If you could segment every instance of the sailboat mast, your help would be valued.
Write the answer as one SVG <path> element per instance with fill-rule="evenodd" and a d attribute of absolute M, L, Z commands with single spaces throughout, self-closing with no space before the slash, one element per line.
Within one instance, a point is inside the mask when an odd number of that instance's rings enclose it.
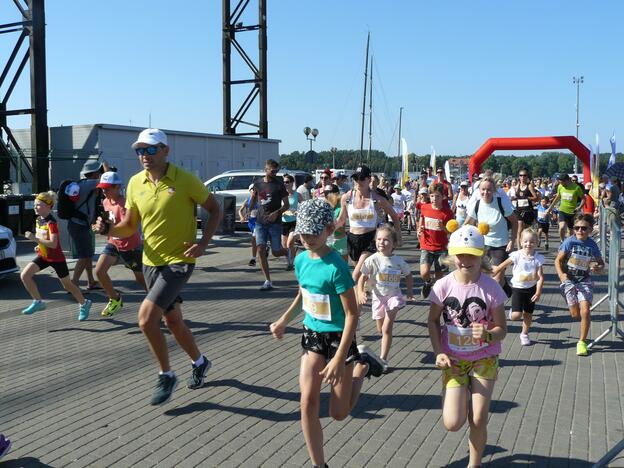
<path fill-rule="evenodd" d="M 370 76 L 369 99 L 369 143 L 367 159 L 369 163 L 370 162 L 372 147 L 372 128 L 373 104 L 372 100 L 373 88 L 373 56 L 371 56 L 370 69 Z"/>
<path fill-rule="evenodd" d="M 363 156 L 364 127 L 365 123 L 366 96 L 367 84 L 367 80 L 369 48 L 370 38 L 370 33 L 369 31 L 367 39 L 366 53 L 365 68 L 364 83 L 363 102 L 362 109 L 361 130 L 360 149 L 360 153 L 359 158 L 361 163 Z"/>
<path fill-rule="evenodd" d="M 398 136 L 398 146 L 397 157 L 401 157 L 401 143 L 402 117 L 402 113 L 403 107 L 400 107 L 399 125 Z"/>

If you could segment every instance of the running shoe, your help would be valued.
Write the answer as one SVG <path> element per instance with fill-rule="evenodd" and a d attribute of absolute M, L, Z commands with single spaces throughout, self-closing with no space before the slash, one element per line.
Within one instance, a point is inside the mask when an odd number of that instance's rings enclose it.
<path fill-rule="evenodd" d="M 361 362 L 369 365 L 366 377 L 370 377 L 371 375 L 375 377 L 380 377 L 383 372 L 383 363 L 379 357 L 366 345 L 358 345 L 357 347 L 361 357 Z"/>
<path fill-rule="evenodd" d="M 576 351 L 577 356 L 586 356 L 588 355 L 588 351 L 587 344 L 585 341 L 581 340 L 577 342 L 577 353 Z"/>
<path fill-rule="evenodd" d="M 430 281 L 428 282 L 424 282 L 421 293 L 423 298 L 428 298 L 432 288 L 432 282 Z"/>
<path fill-rule="evenodd" d="M 549 244 L 546 240 L 545 245 L 545 249 L 548 250 L 549 248 Z"/>
<path fill-rule="evenodd" d="M 96 290 L 100 290 L 104 289 L 102 287 L 98 282 L 93 282 L 95 283 L 89 283 L 86 289 L 90 291 Z"/>
<path fill-rule="evenodd" d="M 80 305 L 79 310 L 78 320 L 80 321 L 84 321 L 88 318 L 91 306 L 92 306 L 92 301 L 88 299 L 86 299 L 84 304 Z"/>
<path fill-rule="evenodd" d="M 529 346 L 531 343 L 531 341 L 528 335 L 529 334 L 520 333 L 519 337 L 521 345 L 524 346 Z"/>
<path fill-rule="evenodd" d="M 109 299 L 107 306 L 101 311 L 101 316 L 106 317 L 110 317 L 112 316 L 123 307 L 123 300 L 120 294 L 118 299 Z"/>
<path fill-rule="evenodd" d="M 382 364 L 382 373 L 384 374 L 388 374 L 389 372 L 389 366 L 387 361 L 381 358 L 379 358 Z"/>
<path fill-rule="evenodd" d="M 178 383 L 177 377 L 173 373 L 172 377 L 166 374 L 159 374 L 158 378 L 158 382 L 150 403 L 152 405 L 158 405 L 163 404 L 169 401 L 175 388 L 177 387 Z"/>
<path fill-rule="evenodd" d="M 11 441 L 8 439 L 2 434 L 0 434 L 0 459 L 6 455 L 10 450 L 11 446 Z"/>
<path fill-rule="evenodd" d="M 260 288 L 261 291 L 265 291 L 272 290 L 273 288 L 273 286 L 271 282 L 267 280 L 265 280 L 265 282 L 263 284 Z"/>
<path fill-rule="evenodd" d="M 42 302 L 44 301 L 37 300 L 33 300 L 33 301 L 28 307 L 23 310 L 22 309 L 22 314 L 26 315 L 30 315 L 38 311 L 40 311 L 46 309 L 46 305 Z"/>
<path fill-rule="evenodd" d="M 512 319 L 512 307 L 509 307 L 509 309 L 507 309 L 506 314 L 507 319 L 510 320 Z"/>
<path fill-rule="evenodd" d="M 248 265 L 249 266 L 251 267 L 256 266 L 256 260 L 257 259 L 253 258 L 249 260 Z"/>
<path fill-rule="evenodd" d="M 187 379 L 187 387 L 190 389 L 196 389 L 201 388 L 204 384 L 204 380 L 206 372 L 211 368 L 212 364 L 206 357 L 202 355 L 204 362 L 198 366 L 192 365 L 192 372 L 191 376 Z"/>

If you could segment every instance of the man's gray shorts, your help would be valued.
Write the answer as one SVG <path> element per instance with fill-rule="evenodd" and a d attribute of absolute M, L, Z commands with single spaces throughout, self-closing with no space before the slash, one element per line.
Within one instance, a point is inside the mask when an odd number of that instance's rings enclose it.
<path fill-rule="evenodd" d="M 155 266 L 143 265 L 143 272 L 148 289 L 147 299 L 164 309 L 166 313 L 172 310 L 176 302 L 183 303 L 182 299 L 179 294 L 191 275 L 195 265 L 187 263 L 178 263 L 162 266 Z"/>

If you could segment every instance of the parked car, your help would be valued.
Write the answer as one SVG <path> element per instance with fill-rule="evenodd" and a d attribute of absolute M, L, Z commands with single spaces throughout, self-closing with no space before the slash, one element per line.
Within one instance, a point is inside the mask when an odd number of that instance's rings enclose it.
<path fill-rule="evenodd" d="M 265 176 L 264 171 L 260 170 L 253 171 L 245 170 L 232 170 L 225 172 L 210 179 L 204 183 L 211 192 L 223 195 L 234 195 L 236 198 L 236 221 L 239 226 L 238 211 L 246 201 L 249 195 L 249 186 Z M 279 178 L 285 174 L 289 174 L 295 176 L 295 185 L 298 186 L 303 183 L 305 176 L 310 173 L 298 170 L 290 170 L 283 168 L 277 174 Z"/>
<path fill-rule="evenodd" d="M 16 261 L 16 243 L 11 230 L 4 226 L 0 225 L 0 277 L 20 271 Z"/>

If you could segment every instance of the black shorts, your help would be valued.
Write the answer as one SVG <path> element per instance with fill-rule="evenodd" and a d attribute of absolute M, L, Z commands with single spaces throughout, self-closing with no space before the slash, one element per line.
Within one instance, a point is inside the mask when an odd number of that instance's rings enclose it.
<path fill-rule="evenodd" d="M 324 356 L 327 361 L 331 360 L 335 355 L 339 347 L 342 337 L 342 333 L 338 332 L 316 332 L 304 326 L 301 341 L 302 348 L 307 351 Z M 353 339 L 347 353 L 346 364 L 359 360 L 360 356 L 355 339 Z"/>
<path fill-rule="evenodd" d="M 177 263 L 163 266 L 155 266 L 143 265 L 143 271 L 148 289 L 146 298 L 167 312 L 173 310 L 176 302 L 183 303 L 182 299 L 179 294 L 191 275 L 195 265 L 186 263 Z"/>
<path fill-rule="evenodd" d="M 525 225 L 530 226 L 535 222 L 536 217 L 535 212 L 531 209 L 523 209 L 521 210 L 516 210 L 516 212 L 518 219 L 524 223 Z"/>
<path fill-rule="evenodd" d="M 532 296 L 536 293 L 536 286 L 529 288 L 516 288 L 512 287 L 512 312 L 522 312 L 530 314 L 533 314 L 535 303 L 531 301 Z"/>
<path fill-rule="evenodd" d="M 291 231 L 294 231 L 296 225 L 296 221 L 291 221 L 293 222 L 282 222 L 282 235 L 284 236 L 288 236 Z"/>
<path fill-rule="evenodd" d="M 44 259 L 40 256 L 36 256 L 31 262 L 38 266 L 41 271 L 49 267 L 53 268 L 59 278 L 62 279 L 69 276 L 69 272 L 68 267 L 66 261 L 51 262 Z"/>
<path fill-rule="evenodd" d="M 574 214 L 570 214 L 559 211 L 558 218 L 559 223 L 565 222 L 567 226 L 569 229 L 573 229 L 574 223 Z"/>
<path fill-rule="evenodd" d="M 350 232 L 347 233 L 347 239 L 349 254 L 350 258 L 356 263 L 359 259 L 363 252 L 375 253 L 376 251 L 375 239 L 376 235 L 376 231 L 374 230 L 363 234 L 354 234 Z"/>
<path fill-rule="evenodd" d="M 492 247 L 486 246 L 485 255 L 490 259 L 492 266 L 497 266 L 506 260 L 509 256 L 506 250 L 506 246 L 496 247 Z"/>
<path fill-rule="evenodd" d="M 538 221 L 537 224 L 538 228 L 542 230 L 544 233 L 548 233 L 549 229 L 549 224 Z"/>
<path fill-rule="evenodd" d="M 121 251 L 113 244 L 107 242 L 101 254 L 105 255 L 119 258 L 123 263 L 125 267 L 135 272 L 142 272 L 142 249 L 140 248 L 128 251 Z"/>

